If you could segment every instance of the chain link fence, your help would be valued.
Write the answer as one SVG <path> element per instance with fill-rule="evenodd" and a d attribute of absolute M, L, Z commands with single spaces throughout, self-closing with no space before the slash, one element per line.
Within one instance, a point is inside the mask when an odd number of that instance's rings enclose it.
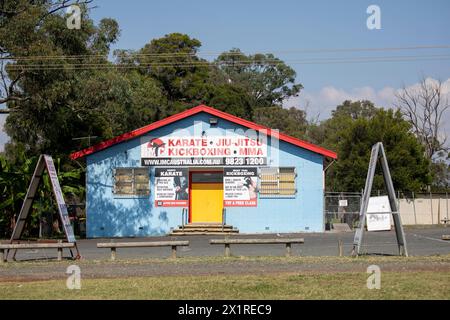
<path fill-rule="evenodd" d="M 326 192 L 324 196 L 325 212 L 325 229 L 331 231 L 333 224 L 340 223 L 344 223 L 348 224 L 351 229 L 355 228 L 357 226 L 359 219 L 359 214 L 361 203 L 362 193 L 350 192 Z"/>
<path fill-rule="evenodd" d="M 450 201 L 448 193 L 417 193 L 405 191 L 398 191 L 397 196 L 398 206 L 403 225 L 433 225 L 442 224 L 446 225 L 450 223 Z M 340 223 L 346 223 L 352 230 L 357 227 L 359 220 L 359 215 L 362 198 L 362 192 L 325 192 L 324 199 L 325 230 L 332 230 L 333 224 Z M 371 195 L 372 197 L 385 195 L 384 191 L 374 190 Z"/>

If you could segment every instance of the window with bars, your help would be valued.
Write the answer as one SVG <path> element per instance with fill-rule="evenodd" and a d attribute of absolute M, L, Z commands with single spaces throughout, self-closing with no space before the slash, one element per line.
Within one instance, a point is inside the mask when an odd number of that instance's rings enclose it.
<path fill-rule="evenodd" d="M 119 195 L 146 196 L 150 194 L 149 183 L 149 172 L 148 168 L 116 168 L 114 171 L 114 189 L 113 191 L 115 195 Z"/>
<path fill-rule="evenodd" d="M 260 197 L 285 196 L 295 196 L 297 191 L 296 188 L 296 178 L 297 176 L 295 167 L 286 167 L 274 168 L 268 167 L 270 168 L 260 168 L 260 175 L 259 179 L 260 183 L 259 189 Z"/>

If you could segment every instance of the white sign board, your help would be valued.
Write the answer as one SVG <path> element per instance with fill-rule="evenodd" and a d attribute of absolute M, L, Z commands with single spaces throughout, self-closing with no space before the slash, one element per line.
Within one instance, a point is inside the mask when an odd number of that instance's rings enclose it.
<path fill-rule="evenodd" d="M 57 174 L 52 157 L 48 156 L 49 155 L 44 155 L 44 157 L 48 171 L 52 187 L 54 192 L 58 207 L 58 211 L 59 211 L 63 227 L 67 236 L 67 240 L 70 242 L 76 242 L 76 241 L 70 220 L 65 202 L 61 188 L 59 182 Z"/>
<path fill-rule="evenodd" d="M 141 137 L 141 166 L 193 166 L 197 165 L 206 166 L 257 166 L 267 164 L 267 147 L 266 140 L 262 138 L 252 138 L 236 134 L 220 136 L 201 136 L 201 137 L 172 134 L 160 137 Z"/>
<path fill-rule="evenodd" d="M 339 200 L 339 207 L 347 207 L 348 205 L 348 200 Z"/>
<path fill-rule="evenodd" d="M 391 214 L 385 212 L 391 212 L 391 209 L 388 196 L 381 196 L 377 197 L 370 197 L 368 205 L 367 213 L 366 217 L 367 221 L 367 231 L 391 231 L 391 220 L 390 218 Z"/>

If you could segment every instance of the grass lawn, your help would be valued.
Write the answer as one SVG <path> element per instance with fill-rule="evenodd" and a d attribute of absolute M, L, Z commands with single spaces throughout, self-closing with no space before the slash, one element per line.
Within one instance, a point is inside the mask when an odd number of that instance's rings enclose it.
<path fill-rule="evenodd" d="M 438 299 L 450 299 L 450 274 L 449 270 L 450 254 L 441 256 L 389 257 L 376 256 L 346 257 L 235 257 L 230 258 L 216 257 L 185 257 L 178 259 L 156 259 L 122 260 L 111 262 L 107 260 L 80 260 L 75 263 L 89 274 L 81 280 L 81 290 L 70 290 L 66 288 L 66 278 L 62 277 L 67 266 L 75 262 L 70 260 L 59 262 L 54 261 L 12 262 L 0 265 L 0 278 L 7 279 L 0 282 L 0 299 L 200 299 Z M 260 266 L 264 272 L 255 273 L 249 272 L 206 275 L 198 275 L 199 267 L 208 266 L 202 271 L 228 265 L 230 270 Z M 366 285 L 369 274 L 365 273 L 367 266 L 378 263 L 381 267 L 381 289 L 368 290 Z M 164 270 L 165 275 L 135 275 L 132 270 L 146 270 L 151 269 Z M 34 275 L 43 272 L 51 276 L 60 274 L 60 279 L 36 281 Z M 188 269 L 189 273 L 180 275 L 167 273 L 170 268 L 174 272 Z M 116 276 L 106 270 L 127 271 Z M 20 274 L 28 274 L 31 278 L 18 279 Z M 282 272 L 278 271 L 287 266 L 291 266 Z"/>
<path fill-rule="evenodd" d="M 367 289 L 366 284 L 368 274 L 364 273 L 293 274 L 284 274 L 260 276 L 250 275 L 215 276 L 189 276 L 139 277 L 108 279 L 83 279 L 81 290 L 67 290 L 65 280 L 57 280 L 19 283 L 9 282 L 0 283 L 0 299 L 450 299 L 450 274 L 446 272 L 427 272 L 383 272 L 381 279 L 381 289 Z"/>
<path fill-rule="evenodd" d="M 56 261 L 56 259 L 20 261 L 16 262 L 9 260 L 9 263 L 0 264 L 0 271 L 8 269 L 20 269 L 40 266 L 43 267 L 52 267 L 60 265 L 69 265 L 76 264 L 81 266 L 92 265 L 122 265 L 145 264 L 172 265 L 176 264 L 183 265 L 195 264 L 199 263 L 206 264 L 211 264 L 218 263 L 223 264 L 239 262 L 254 262 L 284 264 L 332 265 L 347 264 L 361 264 L 365 265 L 383 263 L 392 263 L 403 264 L 413 262 L 428 263 L 432 262 L 435 263 L 450 264 L 450 253 L 443 255 L 417 256 L 401 257 L 403 256 L 391 256 L 361 255 L 356 258 L 348 256 L 341 257 L 331 256 L 293 256 L 289 257 L 279 256 L 233 256 L 229 257 L 217 256 L 208 256 L 204 257 L 190 256 L 175 259 L 167 258 L 118 259 L 115 261 L 111 261 L 107 258 L 100 260 L 89 260 L 85 259 L 79 260 L 66 259 L 62 261 Z"/>

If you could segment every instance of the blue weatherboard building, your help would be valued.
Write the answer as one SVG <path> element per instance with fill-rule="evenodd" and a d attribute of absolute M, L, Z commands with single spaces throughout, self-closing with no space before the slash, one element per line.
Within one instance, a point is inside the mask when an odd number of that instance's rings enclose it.
<path fill-rule="evenodd" d="M 205 232 L 254 233 L 324 232 L 323 196 L 324 188 L 324 162 L 337 157 L 336 153 L 207 106 L 201 105 L 72 154 L 71 159 L 87 158 L 86 191 L 87 237 L 136 237 Z"/>

